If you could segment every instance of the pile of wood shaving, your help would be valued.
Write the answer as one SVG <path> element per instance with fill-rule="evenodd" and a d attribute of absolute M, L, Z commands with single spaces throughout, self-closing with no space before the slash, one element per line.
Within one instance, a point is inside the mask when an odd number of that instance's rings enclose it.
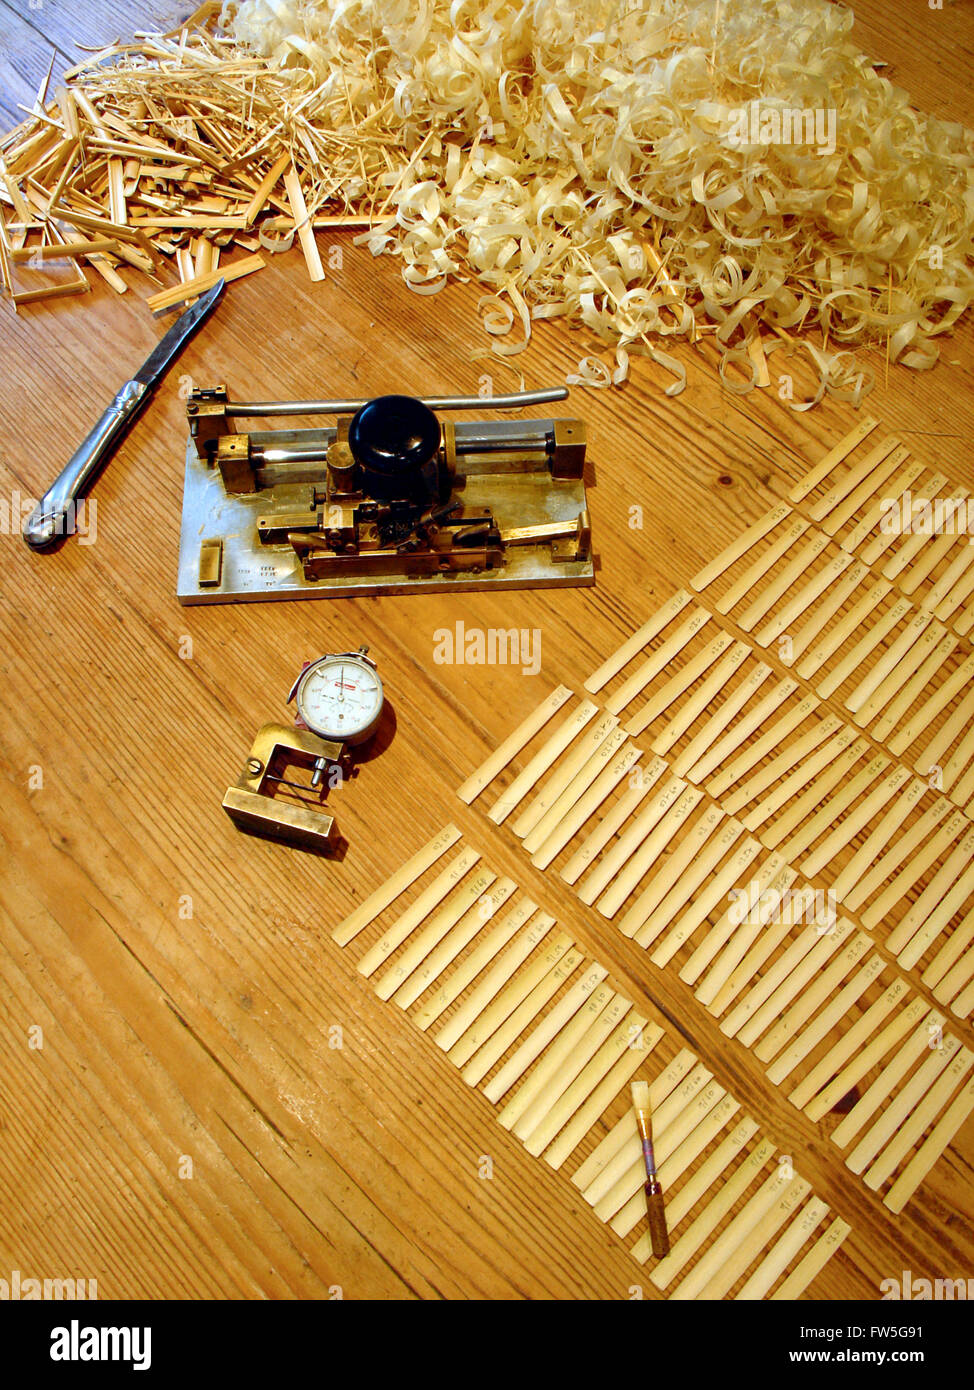
<path fill-rule="evenodd" d="M 374 252 L 401 256 L 405 281 L 418 294 L 434 294 L 457 276 L 483 284 L 480 313 L 494 352 L 508 357 L 524 349 L 536 320 L 560 317 L 585 325 L 615 356 L 584 358 L 574 379 L 601 386 L 625 380 L 631 353 L 647 354 L 674 376 L 670 394 L 683 388 L 686 368 L 666 347 L 667 339 L 715 342 L 724 384 L 739 393 L 768 382 L 768 353 L 806 351 L 819 384 L 802 410 L 828 393 L 857 404 L 872 382 L 849 348 L 879 343 L 889 361 L 926 369 L 938 358 L 936 338 L 954 324 L 972 300 L 973 134 L 920 113 L 850 42 L 851 12 L 826 0 L 577 1 L 571 5 L 496 0 L 244 0 L 240 4 L 205 5 L 181 31 L 96 53 L 1 146 L 0 202 L 12 203 L 12 217 L 117 241 L 121 261 L 170 254 L 189 283 L 231 241 L 252 254 L 289 247 L 296 233 L 313 279 L 323 275 L 311 228 L 337 225 L 367 227 L 358 239 Z M 801 124 L 795 144 L 777 140 L 788 111 L 821 113 L 820 140 Z"/>

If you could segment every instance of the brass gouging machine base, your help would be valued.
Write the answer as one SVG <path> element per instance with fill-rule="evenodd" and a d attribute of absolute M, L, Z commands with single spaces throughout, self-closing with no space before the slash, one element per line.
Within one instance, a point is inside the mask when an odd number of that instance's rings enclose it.
<path fill-rule="evenodd" d="M 177 598 L 184 604 L 525 587 L 590 586 L 595 580 L 584 478 L 586 430 L 579 419 L 496 421 L 439 419 L 436 410 L 518 408 L 567 396 L 563 388 L 489 399 L 444 397 L 423 401 L 401 395 L 362 400 L 231 403 L 224 386 L 195 390 L 187 403 L 189 424 Z M 238 417 L 336 415 L 334 427 L 234 433 Z"/>

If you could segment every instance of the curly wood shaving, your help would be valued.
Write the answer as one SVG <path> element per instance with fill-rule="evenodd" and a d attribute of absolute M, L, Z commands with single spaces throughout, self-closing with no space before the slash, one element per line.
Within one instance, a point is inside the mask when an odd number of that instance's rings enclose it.
<path fill-rule="evenodd" d="M 714 335 L 728 388 L 747 392 L 766 381 L 761 335 L 807 344 L 818 328 L 817 391 L 858 405 L 874 379 L 848 354 L 851 346 L 881 344 L 888 361 L 926 370 L 938 359 L 938 340 L 972 302 L 973 135 L 964 128 L 924 116 L 857 51 L 850 11 L 827 0 L 577 0 L 570 6 L 542 0 L 245 0 L 219 6 L 210 0 L 179 30 L 101 49 L 69 73 L 70 101 L 40 107 L 1 145 L 7 193 L 58 187 L 78 216 L 113 221 L 100 195 L 108 159 L 141 160 L 129 193 L 155 249 L 172 255 L 184 233 L 164 218 L 185 206 L 221 231 L 208 189 L 271 250 L 282 212 L 312 255 L 308 226 L 366 217 L 372 225 L 356 240 L 374 255 L 397 254 L 411 291 L 436 295 L 452 278 L 475 279 L 483 289 L 480 311 L 492 352 L 508 358 L 524 350 L 536 321 L 560 317 L 587 330 L 611 352 L 600 368 L 588 350 L 576 376 L 605 386 L 626 379 L 631 353 L 648 356 L 674 377 L 667 393 L 683 390 L 687 374 L 665 341 Z M 86 152 L 81 177 L 66 167 L 62 144 L 79 128 Z M 298 217 L 277 170 L 292 163 L 305 207 Z"/>
<path fill-rule="evenodd" d="M 888 343 L 888 360 L 923 369 L 938 356 L 934 337 L 950 328 L 971 301 L 972 134 L 921 115 L 849 41 L 852 13 L 822 0 L 728 0 L 720 4 L 654 0 L 629 8 L 603 0 L 582 0 L 570 6 L 497 0 L 290 0 L 245 0 L 225 12 L 232 33 L 282 71 L 306 62 L 320 95 L 309 121 L 348 140 L 349 177 L 361 155 L 370 191 L 354 201 L 394 215 L 366 244 L 401 256 L 408 285 L 427 292 L 461 269 L 492 291 L 484 324 L 499 354 L 521 351 L 537 318 L 567 317 L 621 350 L 638 344 L 684 383 L 683 367 L 649 340 L 689 338 L 716 324 L 722 377 L 730 390 L 752 390 L 761 375 L 748 351 L 762 322 L 776 332 L 817 325 L 839 351 L 820 349 L 818 390 L 858 404 L 872 379 L 844 356 L 847 343 Z M 588 353 L 574 379 L 602 387 L 626 376 L 628 356 L 611 368 Z M 789 113 L 796 143 L 765 142 Z M 751 379 L 742 383 L 725 375 L 732 361 Z M 825 138 L 829 111 L 834 114 L 834 149 Z"/>

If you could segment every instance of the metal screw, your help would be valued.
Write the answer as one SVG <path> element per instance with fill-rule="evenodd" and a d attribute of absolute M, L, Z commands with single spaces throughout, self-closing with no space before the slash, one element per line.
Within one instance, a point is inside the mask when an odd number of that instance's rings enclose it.
<path fill-rule="evenodd" d="M 263 764 L 258 758 L 250 758 L 247 763 L 247 767 L 250 774 L 255 776 L 260 774 L 263 769 Z"/>

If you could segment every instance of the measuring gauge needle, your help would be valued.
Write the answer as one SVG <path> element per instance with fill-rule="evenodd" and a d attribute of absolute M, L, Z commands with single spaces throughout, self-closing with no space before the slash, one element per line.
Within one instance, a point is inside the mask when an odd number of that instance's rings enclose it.
<path fill-rule="evenodd" d="M 76 507 L 84 491 L 132 421 L 151 396 L 155 388 L 185 344 L 217 304 L 226 283 L 221 279 L 192 306 L 181 315 L 159 342 L 133 378 L 123 385 L 108 408 L 28 518 L 23 528 L 24 539 L 32 549 L 43 549 L 76 530 Z"/>

